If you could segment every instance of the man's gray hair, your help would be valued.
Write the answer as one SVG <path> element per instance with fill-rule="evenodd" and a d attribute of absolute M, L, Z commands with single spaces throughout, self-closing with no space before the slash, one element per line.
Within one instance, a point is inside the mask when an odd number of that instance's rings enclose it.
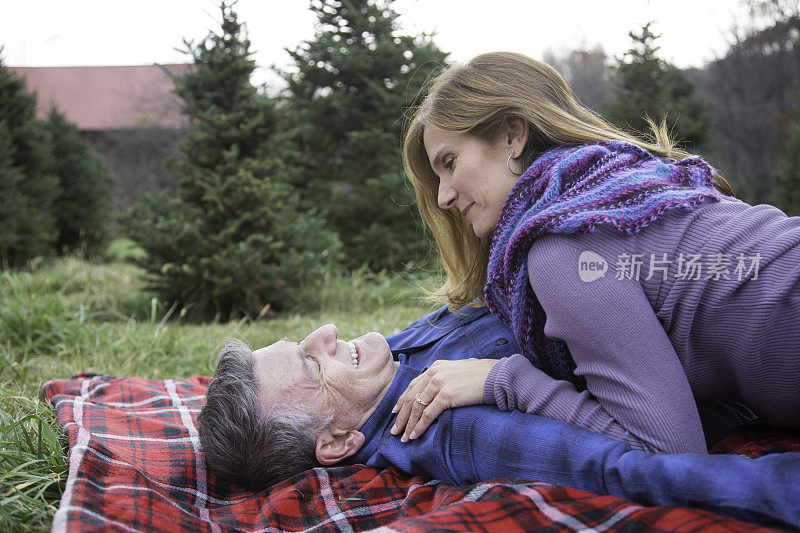
<path fill-rule="evenodd" d="M 296 405 L 291 407 L 274 405 L 265 409 L 262 390 L 256 376 L 253 349 L 239 340 L 228 340 L 218 355 L 216 372 L 209 385 L 206 395 L 206 402 L 198 418 L 198 425 L 201 447 L 209 467 L 219 478 L 254 491 L 258 491 L 294 475 L 319 465 L 316 459 L 315 447 L 318 434 L 331 420 L 333 415 L 314 413 L 302 403 L 301 397 L 296 398 Z"/>

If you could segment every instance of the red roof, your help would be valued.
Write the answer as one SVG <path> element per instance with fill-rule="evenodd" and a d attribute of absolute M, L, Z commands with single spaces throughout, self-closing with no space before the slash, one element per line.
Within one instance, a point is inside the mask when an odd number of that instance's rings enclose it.
<path fill-rule="evenodd" d="M 149 127 L 175 128 L 183 126 L 186 122 L 180 111 L 182 102 L 173 92 L 173 82 L 159 65 L 137 66 L 42 67 L 8 67 L 12 71 L 25 78 L 29 89 L 38 94 L 38 114 L 45 117 L 52 102 L 81 130 L 112 130 Z M 181 74 L 192 66 L 188 64 L 165 65 L 172 73 Z"/>

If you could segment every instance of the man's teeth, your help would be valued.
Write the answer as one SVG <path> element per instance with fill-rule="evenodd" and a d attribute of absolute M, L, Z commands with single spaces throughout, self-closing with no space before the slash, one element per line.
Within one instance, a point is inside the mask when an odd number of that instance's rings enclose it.
<path fill-rule="evenodd" d="M 353 366 L 358 368 L 359 361 L 359 357 L 355 346 L 352 342 L 348 342 L 347 344 L 349 348 Z"/>

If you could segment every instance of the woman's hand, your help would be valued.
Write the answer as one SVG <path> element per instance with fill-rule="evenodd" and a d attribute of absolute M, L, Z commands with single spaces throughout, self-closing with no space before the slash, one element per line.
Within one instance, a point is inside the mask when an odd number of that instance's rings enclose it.
<path fill-rule="evenodd" d="M 497 363 L 497 359 L 471 359 L 451 361 L 445 360 L 437 360 L 423 373 L 411 381 L 405 392 L 401 396 L 392 411 L 398 415 L 391 430 L 393 436 L 403 432 L 402 442 L 406 442 L 423 434 L 433 421 L 446 409 L 462 406 L 484 404 L 484 388 L 487 377 L 492 367 Z"/>

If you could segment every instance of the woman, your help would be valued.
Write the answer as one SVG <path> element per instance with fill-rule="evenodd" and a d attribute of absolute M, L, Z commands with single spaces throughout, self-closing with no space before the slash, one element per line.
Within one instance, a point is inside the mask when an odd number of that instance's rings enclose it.
<path fill-rule="evenodd" d="M 770 205 L 751 206 L 734 198 L 727 182 L 705 162 L 673 147 L 663 127 L 653 127 L 654 143 L 624 133 L 579 104 L 555 69 L 520 54 L 490 52 L 441 74 L 410 122 L 405 139 L 405 162 L 423 215 L 435 236 L 448 278 L 437 294 L 454 306 L 484 302 L 492 312 L 512 326 L 523 353 L 496 362 L 479 359 L 436 365 L 413 381 L 396 406 L 395 434 L 414 439 L 447 407 L 486 402 L 556 418 L 624 440 L 648 451 L 707 453 L 695 400 L 738 400 L 762 417 L 780 424 L 800 425 L 800 218 L 790 218 Z"/>

